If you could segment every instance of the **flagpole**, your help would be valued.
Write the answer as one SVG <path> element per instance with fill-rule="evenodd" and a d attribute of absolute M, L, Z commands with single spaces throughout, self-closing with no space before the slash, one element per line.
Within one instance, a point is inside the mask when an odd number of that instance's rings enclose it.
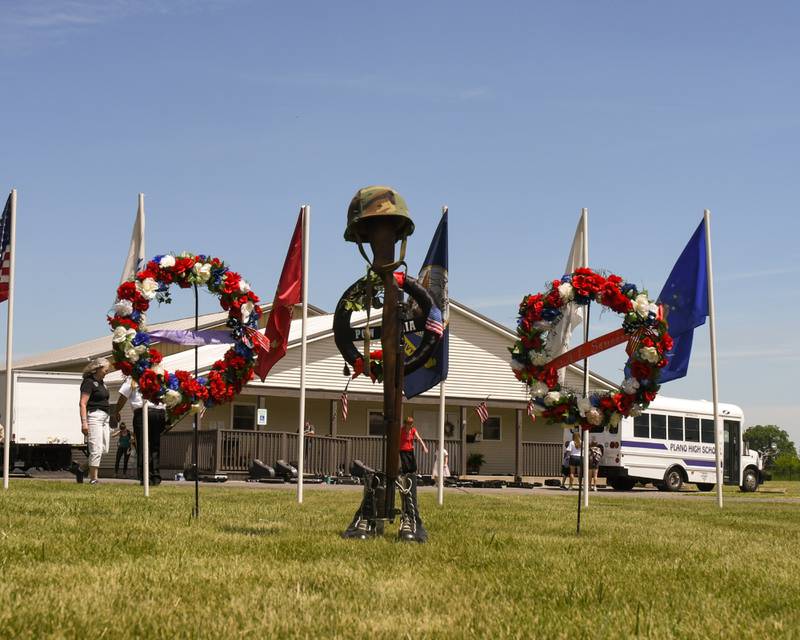
<path fill-rule="evenodd" d="M 193 516 L 196 520 L 200 516 L 199 507 L 199 448 L 198 444 L 199 436 L 198 432 L 199 428 L 198 420 L 199 412 L 195 412 L 193 416 L 193 458 L 195 493 L 195 503 L 193 511 Z M 195 311 L 195 335 L 199 328 L 199 307 L 198 302 L 197 283 L 194 284 Z M 196 344 L 194 348 L 195 380 L 198 376 L 198 347 Z M 149 458 L 149 450 L 147 454 Z"/>
<path fill-rule="evenodd" d="M 150 484 L 149 480 L 150 462 L 149 423 L 149 403 L 147 399 L 143 398 L 142 413 L 142 442 L 138 444 L 141 445 L 143 458 L 142 469 L 144 494 L 145 498 L 150 496 Z M 141 243 L 137 262 L 133 269 L 134 273 L 143 266 L 144 254 L 144 194 L 139 192 L 138 198 L 137 225 L 141 224 L 140 233 Z M 123 274 L 123 278 L 126 278 L 126 274 Z"/>
<path fill-rule="evenodd" d="M 445 402 L 446 396 L 445 381 L 443 378 L 440 382 L 439 415 L 438 432 L 438 458 L 434 462 L 437 466 L 437 505 L 443 506 L 444 484 L 443 474 L 444 468 L 444 440 L 445 436 L 444 432 L 445 420 Z M 442 206 L 442 217 L 448 213 L 448 205 Z"/>
<path fill-rule="evenodd" d="M 297 500 L 299 504 L 303 504 L 304 452 L 304 438 L 306 387 L 306 380 L 305 375 L 307 352 L 307 337 L 306 333 L 307 315 L 307 289 L 308 285 L 309 239 L 310 205 L 303 205 L 301 209 L 303 218 L 302 229 L 302 251 L 303 259 L 301 288 L 302 292 L 301 352 L 300 379 L 300 395 L 298 439 L 298 471 Z"/>
<path fill-rule="evenodd" d="M 589 443 L 585 433 L 583 433 L 582 446 L 583 476 L 582 481 L 584 485 L 583 498 L 584 506 L 588 508 L 589 502 L 589 467 L 588 463 Z M 584 207 L 581 211 L 581 215 L 583 231 L 583 252 L 584 262 L 583 267 L 588 268 L 589 264 L 588 233 L 588 209 Z M 584 359 L 583 386 L 583 397 L 588 399 L 589 391 L 588 364 L 588 357 Z M 584 343 L 588 342 L 589 338 L 589 329 L 590 303 L 587 302 L 584 325 Z"/>
<path fill-rule="evenodd" d="M 16 247 L 15 242 L 17 189 L 12 189 L 10 197 L 10 214 L 9 271 L 8 310 L 6 364 L 4 424 L 3 473 L 3 487 L 6 491 L 9 486 L 10 448 L 13 426 L 11 396 L 12 385 L 13 333 L 14 280 L 14 271 Z"/>
<path fill-rule="evenodd" d="M 722 446 L 721 427 L 719 415 L 716 337 L 714 307 L 710 224 L 710 210 L 705 209 L 704 214 L 707 269 L 708 305 L 710 339 L 712 382 L 712 392 L 714 419 L 715 455 L 717 498 L 719 508 L 723 508 L 723 499 L 722 488 L 723 482 L 722 459 Z"/>

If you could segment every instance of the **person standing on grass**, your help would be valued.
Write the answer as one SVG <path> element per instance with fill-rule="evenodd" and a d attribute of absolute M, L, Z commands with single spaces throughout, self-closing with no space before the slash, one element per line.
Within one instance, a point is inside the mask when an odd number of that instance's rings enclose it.
<path fill-rule="evenodd" d="M 428 453 L 428 448 L 419 434 L 415 426 L 413 417 L 407 416 L 401 428 L 400 437 L 400 454 L 401 472 L 404 474 L 417 472 L 417 467 L 414 449 L 414 439 L 418 440 L 426 454 Z"/>
<path fill-rule="evenodd" d="M 572 440 L 569 444 L 568 448 L 569 458 L 569 489 L 572 489 L 574 476 L 579 474 L 579 470 L 581 466 L 582 450 L 582 443 L 580 433 L 576 431 L 573 435 Z"/>
<path fill-rule="evenodd" d="M 441 454 L 443 458 L 443 471 L 442 478 L 448 478 L 451 474 L 449 468 L 449 455 L 446 449 L 442 449 Z M 434 460 L 433 469 L 431 475 L 434 481 L 438 478 L 439 458 L 439 451 L 437 449 L 434 455 Z"/>
<path fill-rule="evenodd" d="M 110 437 L 109 393 L 103 381 L 106 374 L 111 368 L 110 363 L 104 358 L 99 358 L 91 361 L 84 369 L 80 392 L 79 408 L 81 423 L 81 429 L 87 440 L 88 450 L 88 469 L 91 485 L 98 484 L 98 473 L 102 455 L 108 452 Z M 79 483 L 83 480 L 83 469 L 77 469 L 76 474 Z"/>
<path fill-rule="evenodd" d="M 561 489 L 567 490 L 566 481 L 569 475 L 570 467 L 570 451 L 569 446 L 572 441 L 565 441 L 564 447 L 562 455 L 561 478 Z"/>
<path fill-rule="evenodd" d="M 121 412 L 126 402 L 130 402 L 133 412 L 133 427 L 136 444 L 137 456 L 137 477 L 140 484 L 144 484 L 143 476 L 144 458 L 146 454 L 143 450 L 143 412 L 144 400 L 135 381 L 129 376 L 120 388 L 118 401 L 115 410 L 115 420 L 120 421 Z M 157 485 L 161 483 L 160 466 L 160 437 L 166 428 L 166 405 L 149 403 L 148 410 L 149 481 L 150 485 Z"/>
<path fill-rule="evenodd" d="M 129 460 L 131 453 L 131 433 L 124 422 L 120 422 L 117 430 L 112 433 L 112 436 L 118 436 L 118 440 L 115 464 L 115 477 L 119 477 L 119 471 L 120 461 L 123 460 L 123 476 L 127 478 Z"/>
<path fill-rule="evenodd" d="M 593 438 L 592 439 L 589 446 L 590 481 L 592 490 L 597 491 L 597 480 L 600 464 L 604 451 L 604 447 Z"/>

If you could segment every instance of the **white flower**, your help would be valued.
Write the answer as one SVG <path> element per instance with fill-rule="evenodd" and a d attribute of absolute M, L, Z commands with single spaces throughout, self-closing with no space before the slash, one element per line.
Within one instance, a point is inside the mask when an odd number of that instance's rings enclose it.
<path fill-rule="evenodd" d="M 158 288 L 158 284 L 155 279 L 151 278 L 147 278 L 142 281 L 137 283 L 137 288 L 146 299 L 151 300 L 155 297 Z"/>
<path fill-rule="evenodd" d="M 562 283 L 558 288 L 559 295 L 562 301 L 566 303 L 574 299 L 574 289 L 570 283 Z"/>
<path fill-rule="evenodd" d="M 239 284 L 239 290 L 241 293 L 245 293 L 249 292 L 251 288 L 248 282 L 243 279 L 240 279 Z"/>
<path fill-rule="evenodd" d="M 125 348 L 124 354 L 126 359 L 131 362 L 136 362 L 139 358 L 139 354 L 136 348 L 132 347 Z"/>
<path fill-rule="evenodd" d="M 633 301 L 633 310 L 642 318 L 647 318 L 650 310 L 650 302 L 646 294 L 640 293 Z"/>
<path fill-rule="evenodd" d="M 164 395 L 164 402 L 167 407 L 173 407 L 179 404 L 182 400 L 182 395 L 179 391 L 168 389 Z"/>
<path fill-rule="evenodd" d="M 121 343 L 133 338 L 137 332 L 133 329 L 119 326 L 114 329 L 112 336 L 112 342 L 117 343 Z"/>
<path fill-rule="evenodd" d="M 148 345 L 145 344 L 141 344 L 133 348 L 135 349 L 135 350 L 140 356 L 148 351 L 149 349 Z"/>
<path fill-rule="evenodd" d="M 598 409 L 593 407 L 587 411 L 586 416 L 587 421 L 592 425 L 597 426 L 601 424 L 603 417 L 602 412 Z"/>
<path fill-rule="evenodd" d="M 195 262 L 192 268 L 196 277 L 197 275 L 197 280 L 200 284 L 204 284 L 211 279 L 211 265 L 207 262 Z"/>
<path fill-rule="evenodd" d="M 175 257 L 171 255 L 164 255 L 160 260 L 159 264 L 161 268 L 170 268 L 175 266 L 176 262 Z"/>
<path fill-rule="evenodd" d="M 116 315 L 123 316 L 130 316 L 133 311 L 133 303 L 129 300 L 119 300 L 114 306 L 114 311 Z"/>
<path fill-rule="evenodd" d="M 194 414 L 198 413 L 202 416 L 205 410 L 204 401 L 199 401 L 191 405 L 190 414 Z"/>
<path fill-rule="evenodd" d="M 533 396 L 538 397 L 542 397 L 548 393 L 549 389 L 547 385 L 542 382 L 537 380 L 536 382 L 531 385 L 531 392 Z"/>
<path fill-rule="evenodd" d="M 541 352 L 531 351 L 529 357 L 532 364 L 536 366 L 542 366 L 548 362 L 549 360 L 548 356 L 544 353 Z"/>
<path fill-rule="evenodd" d="M 655 364 L 655 363 L 659 362 L 660 358 L 658 351 L 655 347 L 643 347 L 639 349 L 638 354 L 641 359 L 647 362 Z"/>
<path fill-rule="evenodd" d="M 625 379 L 621 386 L 621 389 L 624 393 L 629 395 L 633 395 L 640 386 L 638 380 L 632 377 Z"/>
<path fill-rule="evenodd" d="M 546 406 L 552 406 L 558 404 L 561 398 L 560 392 L 556 391 L 551 391 L 546 394 L 544 398 L 544 402 Z"/>
<path fill-rule="evenodd" d="M 247 323 L 254 309 L 255 305 L 250 300 L 241 306 L 242 323 L 245 324 Z"/>
<path fill-rule="evenodd" d="M 588 412 L 592 409 L 591 399 L 587 398 L 581 398 L 577 400 L 577 405 L 580 415 L 586 417 Z"/>
<path fill-rule="evenodd" d="M 622 417 L 620 413 L 616 412 L 614 412 L 611 416 L 609 420 L 609 425 L 612 427 L 616 427 L 618 426 L 620 422 Z"/>
<path fill-rule="evenodd" d="M 165 371 L 162 365 L 161 364 L 157 364 L 151 367 L 151 368 L 153 372 L 157 375 L 164 375 Z"/>
<path fill-rule="evenodd" d="M 512 358 L 511 361 L 510 365 L 513 371 L 521 371 L 525 369 L 525 365 L 514 358 Z"/>

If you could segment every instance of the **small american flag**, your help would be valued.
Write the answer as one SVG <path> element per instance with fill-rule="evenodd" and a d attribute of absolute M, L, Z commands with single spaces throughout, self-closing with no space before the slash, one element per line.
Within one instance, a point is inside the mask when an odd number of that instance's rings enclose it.
<path fill-rule="evenodd" d="M 433 305 L 426 320 L 425 329 L 441 337 L 444 331 L 443 319 L 441 311 L 434 305 Z"/>
<path fill-rule="evenodd" d="M 535 405 L 533 400 L 532 398 L 528 400 L 527 409 L 527 413 L 531 419 L 532 422 L 535 422 L 536 418 L 535 411 Z"/>
<path fill-rule="evenodd" d="M 343 422 L 346 422 L 348 414 L 348 398 L 347 389 L 341 395 L 341 408 L 342 418 Z"/>
<path fill-rule="evenodd" d="M 482 400 L 475 408 L 475 410 L 480 419 L 482 424 L 487 420 L 489 416 L 488 409 L 486 402 Z"/>
<path fill-rule="evenodd" d="M 11 238 L 11 218 L 10 214 L 11 204 L 11 196 L 9 196 L 2 214 L 0 218 L 0 256 L 2 256 L 2 265 L 0 268 L 0 302 L 6 301 L 9 295 Z"/>

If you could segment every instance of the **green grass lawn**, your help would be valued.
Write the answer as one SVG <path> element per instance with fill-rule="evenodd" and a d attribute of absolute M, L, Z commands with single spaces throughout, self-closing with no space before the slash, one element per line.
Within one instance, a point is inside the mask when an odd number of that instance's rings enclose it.
<path fill-rule="evenodd" d="M 547 638 L 729 638 L 800 637 L 800 501 L 730 500 L 721 512 L 712 499 L 630 497 L 605 494 L 591 501 L 579 539 L 575 534 L 576 493 L 447 493 L 444 509 L 435 506 L 435 492 L 421 493 L 422 512 L 431 538 L 429 545 L 398 544 L 392 536 L 368 542 L 343 541 L 338 537 L 354 513 L 360 493 L 307 487 L 304 505 L 296 505 L 294 491 L 202 486 L 201 520 L 190 519 L 193 496 L 190 487 L 156 486 L 147 501 L 135 485 L 106 483 L 95 487 L 62 482 L 18 480 L 0 498 L 0 638 L 321 638 L 422 638 L 426 637 Z M 798 483 L 774 483 L 798 495 Z"/>

